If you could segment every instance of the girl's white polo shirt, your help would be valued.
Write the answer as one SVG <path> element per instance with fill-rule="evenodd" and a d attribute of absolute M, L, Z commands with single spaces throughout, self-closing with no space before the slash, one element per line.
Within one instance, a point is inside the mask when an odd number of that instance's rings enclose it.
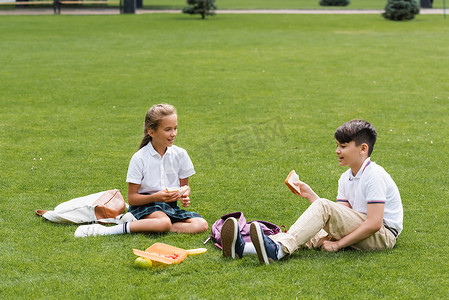
<path fill-rule="evenodd" d="M 370 203 L 385 203 L 383 220 L 385 225 L 395 229 L 400 233 L 403 228 L 403 211 L 401 199 L 399 191 L 395 183 L 389 174 L 379 165 L 367 158 L 358 172 L 354 177 L 350 168 L 342 174 L 338 182 L 338 192 L 337 201 L 347 201 L 355 211 L 366 214 L 367 212 L 367 205 Z"/>
<path fill-rule="evenodd" d="M 195 174 L 194 166 L 187 152 L 182 148 L 175 146 L 167 147 L 166 153 L 161 157 L 159 153 L 155 150 L 150 142 L 134 154 L 130 161 L 126 182 L 140 185 L 138 192 L 152 194 L 169 187 L 180 187 L 179 179 L 187 178 Z"/>

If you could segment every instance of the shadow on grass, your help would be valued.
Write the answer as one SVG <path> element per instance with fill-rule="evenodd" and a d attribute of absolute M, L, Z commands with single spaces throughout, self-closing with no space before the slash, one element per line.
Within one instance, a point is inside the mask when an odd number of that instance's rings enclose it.
<path fill-rule="evenodd" d="M 283 261 L 307 260 L 311 261 L 317 259 L 321 260 L 332 259 L 349 259 L 351 260 L 361 258 L 366 259 L 370 259 L 374 257 L 391 254 L 394 249 L 374 251 L 362 251 L 348 248 L 335 253 L 331 252 L 327 252 L 319 250 L 299 250 L 294 253 L 288 257 L 284 258 Z"/>

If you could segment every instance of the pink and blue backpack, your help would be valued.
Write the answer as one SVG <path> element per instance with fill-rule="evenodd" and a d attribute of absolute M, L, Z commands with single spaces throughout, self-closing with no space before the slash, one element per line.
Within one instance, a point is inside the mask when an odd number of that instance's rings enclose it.
<path fill-rule="evenodd" d="M 221 248 L 221 229 L 225 220 L 230 217 L 233 217 L 237 219 L 239 228 L 243 238 L 245 242 L 251 242 L 249 231 L 250 233 L 250 224 L 255 221 L 247 222 L 242 212 L 235 212 L 224 215 L 213 224 L 211 228 L 211 234 L 207 240 L 203 243 L 206 244 L 211 238 L 217 247 Z M 282 232 L 281 228 L 275 224 L 265 221 L 257 221 L 261 226 L 264 232 L 267 236 L 276 234 Z M 281 227 L 284 227 L 284 232 L 286 232 L 285 228 L 286 227 L 282 225 Z"/>

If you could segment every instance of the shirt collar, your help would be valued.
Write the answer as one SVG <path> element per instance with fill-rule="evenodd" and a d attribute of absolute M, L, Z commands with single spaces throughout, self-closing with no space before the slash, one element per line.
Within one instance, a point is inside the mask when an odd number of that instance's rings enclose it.
<path fill-rule="evenodd" d="M 350 181 L 354 179 L 355 178 L 360 178 L 368 165 L 371 163 L 370 157 L 368 157 L 363 163 L 357 174 L 354 176 L 353 177 L 352 172 L 348 172 L 350 173 L 350 177 L 349 179 Z"/>
<path fill-rule="evenodd" d="M 154 156 L 161 157 L 161 156 L 154 148 L 151 142 L 151 140 L 147 145 L 150 152 L 151 156 Z M 167 147 L 167 149 L 164 155 L 165 156 L 167 154 L 173 152 L 172 147 Z"/>

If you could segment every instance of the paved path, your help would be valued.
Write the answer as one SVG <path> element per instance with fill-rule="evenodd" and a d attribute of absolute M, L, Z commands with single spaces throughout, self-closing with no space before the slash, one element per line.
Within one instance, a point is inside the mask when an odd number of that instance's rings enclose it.
<path fill-rule="evenodd" d="M 216 14 L 380 14 L 384 12 L 384 10 L 361 10 L 339 9 L 331 10 L 321 9 L 299 10 L 269 10 L 262 9 L 258 10 L 217 10 Z M 87 8 L 63 8 L 61 10 L 61 15 L 113 15 L 120 14 L 119 8 L 111 8 L 107 9 L 103 8 L 93 8 L 95 9 Z M 44 15 L 53 14 L 53 8 L 17 8 L 15 9 L 0 9 L 0 15 Z M 137 9 L 136 14 L 176 13 L 181 13 L 181 10 L 157 10 Z M 421 9 L 419 13 L 424 15 L 428 14 L 443 14 L 445 13 L 443 9 Z"/>

